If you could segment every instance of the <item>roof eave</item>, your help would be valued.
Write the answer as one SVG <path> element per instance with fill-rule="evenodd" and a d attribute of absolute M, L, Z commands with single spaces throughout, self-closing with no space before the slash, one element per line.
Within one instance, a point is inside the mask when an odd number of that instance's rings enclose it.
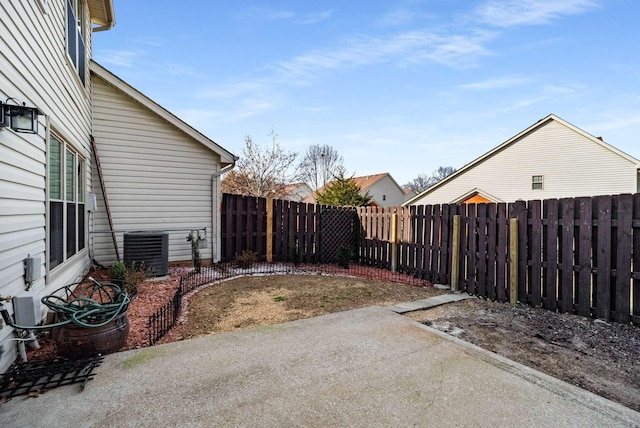
<path fill-rule="evenodd" d="M 103 31 L 111 29 L 115 24 L 115 14 L 112 0 L 88 0 L 87 4 L 88 6 L 92 24 L 96 24 L 92 28 L 93 32 Z"/>

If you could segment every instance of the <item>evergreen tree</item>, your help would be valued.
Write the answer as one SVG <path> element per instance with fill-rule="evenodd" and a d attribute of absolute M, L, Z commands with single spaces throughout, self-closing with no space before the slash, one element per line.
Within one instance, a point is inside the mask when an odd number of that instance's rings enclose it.
<path fill-rule="evenodd" d="M 357 184 L 353 177 L 346 177 L 344 168 L 340 168 L 332 181 L 323 188 L 317 192 L 316 197 L 317 202 L 324 205 L 341 206 L 363 206 L 368 204 L 371 198 L 368 192 L 361 194 L 361 189 Z"/>

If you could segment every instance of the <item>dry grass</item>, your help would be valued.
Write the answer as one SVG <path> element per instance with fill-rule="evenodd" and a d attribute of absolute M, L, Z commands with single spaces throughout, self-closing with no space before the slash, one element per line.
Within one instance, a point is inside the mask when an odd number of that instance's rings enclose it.
<path fill-rule="evenodd" d="M 183 337 L 188 338 L 214 333 L 218 333 L 274 324 L 375 305 L 384 306 L 427 298 L 443 292 L 430 287 L 420 287 L 356 278 L 332 276 L 308 275 L 277 275 L 273 276 L 250 276 L 223 282 L 201 290 L 190 299 L 188 313 L 188 323 L 184 328 Z"/>

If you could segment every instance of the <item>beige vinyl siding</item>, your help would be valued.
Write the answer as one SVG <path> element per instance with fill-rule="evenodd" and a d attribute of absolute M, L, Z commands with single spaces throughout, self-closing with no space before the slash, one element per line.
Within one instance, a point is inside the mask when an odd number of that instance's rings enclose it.
<path fill-rule="evenodd" d="M 16 296 L 25 292 L 24 259 L 29 255 L 41 258 L 43 275 L 31 288 L 42 296 L 76 279 L 83 274 L 88 266 L 87 250 L 83 250 L 51 272 L 46 271 L 47 249 L 46 153 L 49 123 L 90 162 L 88 146 L 91 122 L 89 89 L 83 87 L 66 54 L 66 0 L 49 0 L 48 14 L 44 14 L 36 1 L 0 1 L 0 99 L 3 103 L 8 98 L 15 98 L 29 106 L 36 106 L 45 114 L 40 116 L 38 134 L 16 133 L 9 129 L 0 130 L 0 296 Z M 15 356 L 14 341 L 0 359 L 0 373 L 6 369 Z M 0 331 L 0 344 L 12 336 L 12 329 L 3 327 Z M 88 26 L 86 36 L 87 46 L 91 46 Z M 90 188 L 90 177 L 87 173 L 87 188 Z"/>
<path fill-rule="evenodd" d="M 458 175 L 414 202 L 413 204 L 435 204 L 452 202 L 474 189 L 478 189 L 498 198 L 502 201 L 509 202 L 521 199 L 525 200 L 630 193 L 635 193 L 637 189 L 637 165 L 615 152 L 556 121 L 550 122 Z M 544 190 L 532 190 L 532 179 L 533 175 L 542 175 L 544 179 Z"/>
<path fill-rule="evenodd" d="M 169 230 L 169 260 L 174 261 L 191 260 L 191 248 L 186 239 L 190 229 L 206 228 L 209 241 L 209 248 L 201 250 L 201 257 L 212 258 L 212 205 L 213 177 L 219 170 L 219 156 L 212 151 L 116 88 L 94 75 L 93 79 L 94 115 L 94 133 L 121 257 L 123 253 L 123 233 L 127 231 L 150 230 Z M 95 225 L 92 240 L 96 260 L 108 266 L 115 261 L 115 253 L 109 227 L 102 195 L 98 194 L 98 209 L 95 215 Z M 99 193 L 96 171 L 95 191 Z"/>

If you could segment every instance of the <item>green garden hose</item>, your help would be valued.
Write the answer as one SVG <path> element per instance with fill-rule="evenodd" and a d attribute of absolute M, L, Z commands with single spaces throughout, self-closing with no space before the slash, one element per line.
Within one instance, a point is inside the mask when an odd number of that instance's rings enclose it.
<path fill-rule="evenodd" d="M 12 327 L 25 330 L 42 329 L 47 329 L 68 324 L 74 324 L 82 327 L 91 328 L 101 327 L 110 323 L 119 315 L 126 312 L 130 299 L 128 294 L 115 284 L 109 283 L 101 283 L 90 277 L 91 286 L 75 288 L 78 284 L 68 285 L 57 290 L 53 294 L 42 297 L 41 302 L 58 315 L 59 322 L 40 326 L 23 326 L 14 324 L 5 308 L 1 311 L 6 323 Z M 64 298 L 59 296 L 64 294 Z"/>

